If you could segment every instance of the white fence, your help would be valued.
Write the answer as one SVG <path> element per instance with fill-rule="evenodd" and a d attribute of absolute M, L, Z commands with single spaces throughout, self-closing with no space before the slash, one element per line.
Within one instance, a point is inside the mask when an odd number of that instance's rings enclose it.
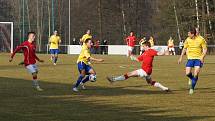
<path fill-rule="evenodd" d="M 127 45 L 100 45 L 99 48 L 100 48 L 99 51 L 102 51 L 101 47 L 105 47 L 104 51 L 105 50 L 106 52 L 105 53 L 109 55 L 127 55 L 128 50 Z M 64 53 L 71 54 L 79 54 L 81 51 L 81 45 L 60 45 L 60 50 L 64 52 Z M 152 48 L 158 51 L 162 51 L 162 52 L 167 50 L 169 48 L 166 46 L 155 46 Z M 135 47 L 136 54 L 139 54 L 140 47 L 141 46 L 137 45 Z M 208 45 L 208 48 L 210 48 L 214 49 L 215 47 L 215 45 Z M 49 51 L 49 45 L 47 45 L 47 54 Z M 178 46 L 174 47 L 178 49 Z M 97 53 L 100 54 L 100 52 Z M 210 54 L 210 52 L 207 53 Z"/>

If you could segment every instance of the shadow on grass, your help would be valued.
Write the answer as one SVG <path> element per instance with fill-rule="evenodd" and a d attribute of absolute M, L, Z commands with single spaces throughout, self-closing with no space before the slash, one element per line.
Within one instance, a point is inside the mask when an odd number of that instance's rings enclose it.
<path fill-rule="evenodd" d="M 151 103 L 149 106 L 138 107 L 130 106 L 132 105 L 124 106 L 120 105 L 112 102 L 112 96 L 122 95 L 143 94 L 160 94 L 163 92 L 159 91 L 133 90 L 120 87 L 104 88 L 106 87 L 95 87 L 91 86 L 89 90 L 83 91 L 79 93 L 75 93 L 71 92 L 71 85 L 67 84 L 41 82 L 41 85 L 45 88 L 45 92 L 38 92 L 34 90 L 31 86 L 31 81 L 27 80 L 10 78 L 0 77 L 0 98 L 1 96 L 0 105 L 0 120 L 3 121 L 70 121 L 74 120 L 75 121 L 132 121 L 136 120 L 141 121 L 183 121 L 204 120 L 208 118 L 214 118 L 207 116 L 179 116 L 169 115 L 173 112 L 177 112 L 179 110 L 162 109 L 158 107 L 153 107 Z M 110 96 L 108 101 L 105 101 L 101 99 L 92 99 L 90 98 L 93 94 L 95 97 Z"/>

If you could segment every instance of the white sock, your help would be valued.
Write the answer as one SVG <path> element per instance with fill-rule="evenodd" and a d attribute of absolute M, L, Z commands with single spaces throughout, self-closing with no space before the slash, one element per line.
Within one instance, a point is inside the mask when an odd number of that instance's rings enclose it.
<path fill-rule="evenodd" d="M 114 81 L 120 81 L 125 80 L 125 76 L 123 75 L 117 77 L 116 78 L 115 76 Z"/>
<path fill-rule="evenodd" d="M 159 88 L 162 90 L 166 90 L 169 89 L 158 82 L 155 82 L 154 87 L 158 87 Z"/>
<path fill-rule="evenodd" d="M 37 80 L 33 80 L 33 86 L 35 87 L 39 86 L 39 84 Z"/>

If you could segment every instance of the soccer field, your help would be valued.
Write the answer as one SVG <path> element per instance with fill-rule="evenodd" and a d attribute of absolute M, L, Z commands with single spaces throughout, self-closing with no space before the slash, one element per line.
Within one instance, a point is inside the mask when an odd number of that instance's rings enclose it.
<path fill-rule="evenodd" d="M 53 66 L 50 60 L 50 55 L 41 54 L 37 55 L 46 62 L 42 63 L 38 63 L 39 69 L 39 74 L 38 78 L 44 91 L 39 93 L 32 88 L 31 76 L 23 66 L 18 66 L 18 63 L 23 60 L 22 54 L 17 54 L 12 63 L 8 63 L 9 54 L 0 54 L 0 121 L 72 121 L 70 120 L 79 121 L 215 121 L 215 56 L 207 56 L 205 62 L 204 66 L 201 71 L 197 87 L 193 95 L 188 95 L 188 80 L 185 75 L 184 69 L 186 60 L 184 59 L 183 64 L 179 65 L 177 63 L 178 56 L 169 56 L 155 57 L 153 71 L 152 75 L 153 79 L 170 88 L 173 92 L 169 93 L 163 92 L 158 89 L 151 86 L 148 86 L 145 80 L 140 78 L 131 78 L 125 81 L 111 84 L 104 78 L 108 75 L 119 75 L 135 69 L 139 69 L 141 64 L 137 62 L 130 61 L 126 56 L 97 56 L 105 59 L 104 63 L 92 63 L 97 73 L 97 82 L 88 82 L 86 85 L 88 90 L 81 90 L 77 93 L 72 92 L 71 87 L 76 81 L 78 74 L 76 63 L 77 56 L 71 55 L 59 55 L 59 62 L 57 66 Z"/>

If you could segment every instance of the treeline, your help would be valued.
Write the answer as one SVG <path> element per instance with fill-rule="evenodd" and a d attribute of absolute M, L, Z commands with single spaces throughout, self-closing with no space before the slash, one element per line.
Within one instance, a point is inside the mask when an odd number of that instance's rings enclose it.
<path fill-rule="evenodd" d="M 15 25 L 14 34 L 14 41 L 18 44 L 24 40 L 24 36 L 29 31 L 35 31 L 38 35 L 38 39 L 37 43 L 39 47 L 39 50 L 44 50 L 48 41 L 48 37 L 54 29 L 58 30 L 62 36 L 63 44 L 69 44 L 69 37 L 72 42 L 74 37 L 77 41 L 82 36 L 87 29 L 91 29 L 95 38 L 100 40 L 107 39 L 110 44 L 123 44 L 123 39 L 130 31 L 134 31 L 139 39 L 144 36 L 153 36 L 158 44 L 164 45 L 171 35 L 177 43 L 180 39 L 184 39 L 186 38 L 189 27 L 194 26 L 199 26 L 201 33 L 207 40 L 209 44 L 214 44 L 215 26 L 215 0 L 142 0 L 70 0 L 70 13 L 71 17 L 70 21 L 71 25 L 70 38 L 69 35 L 69 0 L 0 0 L 0 21 L 13 21 Z"/>

